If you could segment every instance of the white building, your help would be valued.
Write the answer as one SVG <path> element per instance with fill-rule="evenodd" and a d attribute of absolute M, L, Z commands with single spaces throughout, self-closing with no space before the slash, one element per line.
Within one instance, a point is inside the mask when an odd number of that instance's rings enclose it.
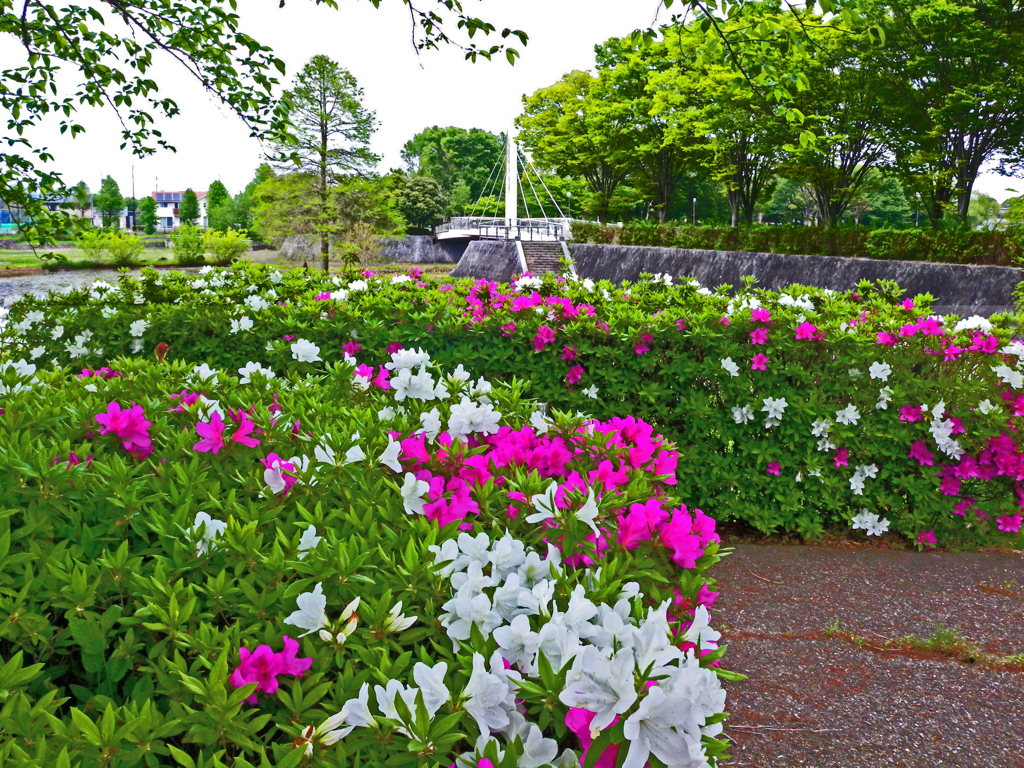
<path fill-rule="evenodd" d="M 181 227 L 180 206 L 184 191 L 154 191 L 151 196 L 156 202 L 157 232 L 169 232 Z M 208 208 L 208 191 L 196 191 L 196 195 L 198 200 L 199 214 L 196 224 L 202 228 L 209 227 Z"/>

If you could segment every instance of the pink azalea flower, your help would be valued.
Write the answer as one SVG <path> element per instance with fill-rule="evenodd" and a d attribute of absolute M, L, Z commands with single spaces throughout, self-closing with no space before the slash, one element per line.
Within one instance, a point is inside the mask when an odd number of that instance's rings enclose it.
<path fill-rule="evenodd" d="M 290 637 L 284 636 L 284 651 L 274 652 L 270 646 L 261 643 L 253 653 L 243 647 L 239 649 L 240 665 L 231 673 L 230 682 L 234 688 L 239 688 L 251 683 L 259 683 L 251 696 L 246 699 L 247 703 L 254 705 L 258 703 L 256 692 L 272 694 L 279 688 L 278 675 L 290 675 L 300 677 L 312 666 L 313 657 L 300 658 L 296 655 L 300 646 L 298 642 Z"/>
<path fill-rule="evenodd" d="M 876 345 L 877 344 L 893 347 L 897 342 L 897 338 L 885 332 L 878 332 Z"/>
<path fill-rule="evenodd" d="M 295 475 L 296 468 L 293 462 L 286 461 L 275 453 L 271 453 L 267 457 L 259 460 L 265 467 L 264 480 L 270 488 L 273 493 L 286 495 L 298 479 Z"/>
<path fill-rule="evenodd" d="M 849 460 L 848 456 L 849 452 L 847 448 L 840 448 L 837 452 L 834 462 L 836 468 L 849 465 Z"/>
<path fill-rule="evenodd" d="M 579 365 L 574 365 L 566 375 L 567 384 L 574 385 L 580 381 L 585 370 Z"/>
<path fill-rule="evenodd" d="M 769 359 L 763 353 L 758 353 L 752 360 L 751 370 L 755 370 L 766 371 L 766 365 Z"/>
<path fill-rule="evenodd" d="M 751 317 L 754 322 L 762 322 L 767 323 L 771 321 L 770 311 L 764 308 L 757 308 L 752 310 Z"/>
<path fill-rule="evenodd" d="M 997 518 L 997 526 L 1000 531 L 1011 533 L 1016 533 L 1020 532 L 1024 519 L 1024 515 L 1017 514 L 1012 516 L 1006 515 Z"/>
<path fill-rule="evenodd" d="M 912 443 L 908 458 L 918 460 L 920 466 L 933 466 L 933 461 L 934 455 L 927 447 L 923 439 Z"/>
<path fill-rule="evenodd" d="M 661 541 L 667 547 L 673 550 L 672 559 L 677 566 L 687 569 L 695 569 L 697 560 L 703 555 L 704 549 L 699 532 L 694 532 L 694 519 L 690 516 L 685 507 L 675 510 L 669 523 L 661 529 Z"/>
<path fill-rule="evenodd" d="M 109 405 L 106 413 L 96 414 L 95 419 L 101 425 L 100 435 L 115 434 L 121 441 L 124 448 L 133 455 L 139 458 L 144 458 L 152 452 L 152 441 L 148 433 L 151 423 L 144 418 L 144 409 L 133 402 L 131 409 L 122 409 L 119 403 L 112 401 Z"/>
<path fill-rule="evenodd" d="M 376 376 L 373 380 L 373 385 L 383 390 L 391 390 L 392 388 L 389 382 L 389 371 L 384 366 L 380 366 L 379 370 Z"/>
<path fill-rule="evenodd" d="M 919 546 L 922 546 L 926 549 L 934 549 L 933 545 L 937 543 L 937 540 L 932 529 L 927 531 L 921 530 L 917 537 L 917 542 Z"/>
<path fill-rule="evenodd" d="M 515 331 L 516 327 L 515 323 L 509 323 L 501 326 L 502 335 L 506 337 L 511 337 Z"/>
<path fill-rule="evenodd" d="M 926 335 L 939 336 L 943 334 L 943 329 L 940 323 L 936 320 L 932 318 L 926 318 L 920 322 L 918 327 L 922 333 Z"/>
<path fill-rule="evenodd" d="M 757 328 L 750 333 L 751 344 L 756 345 L 763 345 L 767 342 L 769 335 L 768 330 L 764 328 Z"/>
<path fill-rule="evenodd" d="M 255 447 L 259 445 L 261 441 L 255 438 L 249 436 L 256 428 L 254 422 L 250 420 L 244 413 L 237 429 L 230 437 L 230 441 L 249 447 Z"/>
<path fill-rule="evenodd" d="M 394 342 L 387 347 L 386 351 L 388 355 L 392 354 L 403 349 L 403 345 L 399 342 Z"/>
<path fill-rule="evenodd" d="M 796 329 L 795 340 L 812 340 L 817 338 L 818 329 L 812 323 L 804 321 Z"/>
<path fill-rule="evenodd" d="M 555 338 L 555 331 L 546 325 L 539 326 L 539 328 L 534 338 L 533 343 L 535 352 L 543 351 L 547 344 L 553 342 Z"/>
<path fill-rule="evenodd" d="M 900 416 L 898 420 L 908 422 L 916 422 L 924 419 L 924 415 L 920 406 L 914 405 L 906 405 L 900 409 Z"/>
<path fill-rule="evenodd" d="M 686 329 L 688 326 L 681 317 L 680 319 L 677 319 L 676 324 L 677 329 L 681 331 Z"/>
<path fill-rule="evenodd" d="M 914 303 L 911 299 L 907 299 L 902 302 L 902 308 L 905 310 L 911 310 L 915 307 Z"/>
<path fill-rule="evenodd" d="M 359 343 L 354 339 L 344 344 L 342 348 L 344 353 L 353 356 L 362 349 Z"/>
<path fill-rule="evenodd" d="M 282 337 L 285 342 L 291 342 L 295 340 L 296 336 L 287 334 Z"/>
<path fill-rule="evenodd" d="M 766 473 L 778 476 L 780 475 L 781 465 L 775 461 L 771 461 L 766 469 Z"/>
<path fill-rule="evenodd" d="M 651 350 L 646 344 L 642 342 L 638 342 L 635 346 L 635 350 L 634 350 L 637 355 L 642 355 Z"/>
<path fill-rule="evenodd" d="M 730 322 L 727 316 L 724 316 L 720 319 L 724 326 L 729 327 L 731 326 Z"/>
<path fill-rule="evenodd" d="M 275 391 L 273 394 L 273 400 L 272 404 L 268 408 L 268 412 L 272 414 L 278 413 L 283 410 L 278 401 L 278 395 Z"/>
<path fill-rule="evenodd" d="M 582 747 L 582 754 L 580 760 L 580 766 L 585 763 L 587 751 L 590 747 L 592 740 L 590 729 L 590 725 L 596 714 L 582 708 L 570 708 L 565 717 L 565 724 L 578 738 Z M 619 744 L 609 744 L 595 763 L 593 768 L 615 768 L 618 758 Z M 612 726 L 618 722 L 619 718 L 615 717 L 612 722 Z"/>
<path fill-rule="evenodd" d="M 197 433 L 202 439 L 193 446 L 194 452 L 211 452 L 216 456 L 225 445 L 223 434 L 225 426 L 220 414 L 215 412 L 209 422 L 198 422 L 195 428 Z"/>
<path fill-rule="evenodd" d="M 563 345 L 563 353 L 560 360 L 569 361 L 575 359 L 576 353 L 576 346 Z"/>

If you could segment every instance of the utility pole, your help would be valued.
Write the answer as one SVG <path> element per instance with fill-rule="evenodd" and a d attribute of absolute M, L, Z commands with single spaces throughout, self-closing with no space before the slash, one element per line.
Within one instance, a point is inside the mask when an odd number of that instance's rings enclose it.
<path fill-rule="evenodd" d="M 132 172 L 131 176 L 132 188 L 132 198 L 135 202 L 136 209 L 130 212 L 131 214 L 131 230 L 135 232 L 135 219 L 138 203 L 136 196 L 135 183 L 134 164 L 131 165 Z"/>
<path fill-rule="evenodd" d="M 692 201 L 692 222 L 695 227 L 696 224 L 696 206 L 697 198 L 693 196 Z"/>
<path fill-rule="evenodd" d="M 919 220 L 920 198 L 920 192 L 915 193 L 916 198 L 915 213 L 915 228 L 919 227 Z"/>

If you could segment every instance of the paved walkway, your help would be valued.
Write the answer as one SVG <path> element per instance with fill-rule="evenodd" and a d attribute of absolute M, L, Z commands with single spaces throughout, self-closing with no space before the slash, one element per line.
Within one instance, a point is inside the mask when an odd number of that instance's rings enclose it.
<path fill-rule="evenodd" d="M 1024 654 L 1024 554 L 918 552 L 861 548 L 825 548 L 806 545 L 741 545 L 713 570 L 722 594 L 715 606 L 715 623 L 729 644 L 724 666 L 751 676 L 748 681 L 728 684 L 729 733 L 735 741 L 727 766 L 845 768 L 962 766 L 966 768 L 1024 768 L 1024 656 L 1008 667 L 992 668 L 966 654 L 963 660 L 886 641 L 911 635 L 926 639 L 938 630 L 958 628 L 960 636 L 987 653 L 1002 657 Z"/>

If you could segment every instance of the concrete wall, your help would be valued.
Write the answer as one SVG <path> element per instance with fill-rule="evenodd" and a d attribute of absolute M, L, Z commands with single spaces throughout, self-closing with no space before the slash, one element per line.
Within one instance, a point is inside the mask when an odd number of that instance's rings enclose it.
<path fill-rule="evenodd" d="M 852 289 L 861 279 L 895 281 L 910 296 L 927 292 L 936 298 L 935 310 L 945 314 L 986 315 L 1013 310 L 1013 290 L 1024 278 L 1024 270 L 1007 267 L 941 264 L 834 257 L 712 251 L 632 246 L 569 244 L 580 276 L 617 282 L 625 280 L 636 281 L 641 273 L 667 273 L 676 278 L 694 277 L 703 285 L 713 289 L 723 284 L 739 287 L 744 276 L 755 276 L 758 287 L 779 290 L 795 283 L 840 291 Z"/>
<path fill-rule="evenodd" d="M 510 282 L 522 272 L 516 247 L 514 241 L 490 240 L 477 240 L 470 242 L 458 264 L 452 273 L 452 277 L 465 277 L 482 278 L 498 282 Z"/>

